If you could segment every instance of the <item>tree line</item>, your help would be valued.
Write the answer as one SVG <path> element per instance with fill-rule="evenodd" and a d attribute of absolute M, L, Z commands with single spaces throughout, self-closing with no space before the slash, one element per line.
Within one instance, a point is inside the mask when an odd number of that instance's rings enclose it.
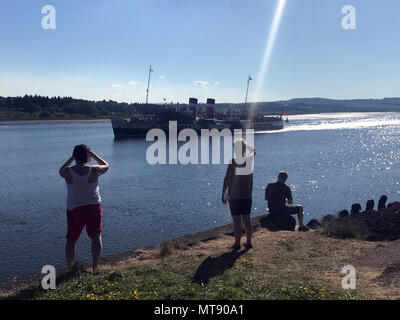
<path fill-rule="evenodd" d="M 27 95 L 19 97 L 0 97 L 0 120 L 50 119 L 110 118 L 116 116 L 129 116 L 154 114 L 168 106 L 165 104 L 156 104 L 134 103 L 117 102 L 112 100 L 92 101 L 67 97 L 51 97 L 36 95 Z M 252 110 L 254 112 L 264 114 L 280 114 L 284 111 L 288 114 L 314 113 L 331 112 L 360 112 L 373 111 L 377 112 L 388 111 L 400 111 L 400 98 L 370 99 L 336 100 L 332 99 L 312 98 L 306 98 L 304 99 L 294 99 L 283 101 L 248 103 L 246 111 Z M 227 112 L 232 114 L 244 112 L 244 103 L 217 103 L 215 113 L 222 113 Z M 188 105 L 176 103 L 167 105 L 173 109 L 177 107 L 181 110 L 188 110 Z M 205 107 L 205 103 L 199 103 L 197 107 L 198 114 L 204 113 Z"/>
<path fill-rule="evenodd" d="M 21 97 L 0 97 L 0 111 L 4 119 L 8 115 L 11 119 L 13 115 L 29 116 L 33 117 L 36 116 L 42 118 L 53 118 L 58 116 L 61 118 L 76 115 L 83 117 L 108 117 L 117 115 L 151 114 L 161 107 L 160 105 L 152 104 L 132 103 L 130 104 L 122 102 L 122 103 L 111 100 L 91 101 L 69 97 L 51 97 L 35 95 L 26 95 Z"/>

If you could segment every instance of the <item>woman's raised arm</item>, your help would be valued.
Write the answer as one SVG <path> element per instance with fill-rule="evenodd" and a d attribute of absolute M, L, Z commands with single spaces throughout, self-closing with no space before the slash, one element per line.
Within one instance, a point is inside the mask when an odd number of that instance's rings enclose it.
<path fill-rule="evenodd" d="M 65 170 L 64 170 L 65 168 L 70 166 L 74 160 L 74 158 L 72 155 L 62 166 L 59 170 L 59 172 L 60 176 L 64 178 L 65 176 Z"/>
<path fill-rule="evenodd" d="M 90 150 L 88 151 L 89 155 L 99 164 L 96 167 L 98 174 L 104 174 L 109 169 L 109 165 L 105 160 L 101 158 L 92 151 Z"/>

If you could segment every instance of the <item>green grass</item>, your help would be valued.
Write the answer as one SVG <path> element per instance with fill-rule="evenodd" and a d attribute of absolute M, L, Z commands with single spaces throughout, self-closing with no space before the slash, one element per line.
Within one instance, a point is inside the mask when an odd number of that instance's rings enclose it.
<path fill-rule="evenodd" d="M 103 266 L 98 275 L 93 275 L 79 268 L 72 274 L 58 272 L 57 289 L 45 291 L 38 286 L 38 282 L 28 288 L 20 287 L 3 295 L 6 299 L 73 300 L 253 300 L 340 300 L 369 299 L 371 295 L 370 288 L 363 285 L 357 285 L 357 289 L 350 292 L 341 288 L 341 269 L 343 262 L 351 259 L 374 245 L 356 240 L 341 240 L 328 238 L 317 232 L 303 233 L 273 233 L 264 231 L 254 233 L 254 248 L 249 251 L 241 251 L 234 253 L 227 249 L 232 240 L 227 236 L 184 250 L 178 250 L 174 248 L 165 249 L 166 245 L 156 248 L 141 251 L 127 260 L 121 261 L 118 266 Z M 160 258 L 162 252 L 166 253 L 164 258 Z"/>
<path fill-rule="evenodd" d="M 189 269 L 182 272 L 173 271 L 175 261 L 165 261 L 156 266 L 138 267 L 133 267 L 121 269 L 113 268 L 100 275 L 89 275 L 82 272 L 66 282 L 59 284 L 55 290 L 40 290 L 32 299 L 81 300 L 188 300 L 192 299 L 197 300 L 231 299 L 246 300 L 272 299 L 287 300 L 324 300 L 328 299 L 341 300 L 357 299 L 357 296 L 344 291 L 335 291 L 334 289 L 318 287 L 312 284 L 312 279 L 295 280 L 288 274 L 279 273 L 275 274 L 268 270 L 263 270 L 254 264 L 253 260 L 240 257 L 232 268 L 220 275 L 214 277 L 206 284 L 193 282 L 193 271 Z"/>

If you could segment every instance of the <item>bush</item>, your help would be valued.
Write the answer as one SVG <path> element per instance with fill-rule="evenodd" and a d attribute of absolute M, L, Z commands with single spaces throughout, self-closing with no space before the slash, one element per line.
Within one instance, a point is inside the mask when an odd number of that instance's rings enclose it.
<path fill-rule="evenodd" d="M 323 223 L 323 232 L 328 236 L 341 239 L 365 239 L 365 229 L 362 224 L 358 222 L 354 219 L 346 218 L 337 218 Z"/>
<path fill-rule="evenodd" d="M 171 240 L 167 240 L 163 242 L 162 242 L 160 246 L 160 257 L 163 258 L 167 256 L 171 255 L 174 250 L 174 246 Z"/>

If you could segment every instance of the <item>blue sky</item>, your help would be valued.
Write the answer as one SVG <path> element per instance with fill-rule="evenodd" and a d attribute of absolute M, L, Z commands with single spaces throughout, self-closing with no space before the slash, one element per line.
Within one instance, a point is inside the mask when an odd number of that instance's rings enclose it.
<path fill-rule="evenodd" d="M 215 98 L 217 102 L 243 102 L 246 88 L 246 81 L 249 74 L 253 77 L 248 95 L 251 101 L 259 72 L 267 39 L 278 0 L 67 0 L 17 0 L 0 2 L 0 96 L 32 94 L 69 96 L 95 100 L 110 99 L 129 102 L 144 102 L 149 64 L 153 66 L 152 80 L 149 98 L 150 102 L 174 101 L 187 102 L 189 97 L 197 97 L 203 103 L 207 97 Z M 400 96 L 400 37 L 400 0 L 287 0 L 265 80 L 259 99 L 265 101 L 305 97 L 348 98 L 378 98 Z M 345 30 L 341 27 L 342 7 L 350 4 L 356 8 L 356 30 Z M 56 30 L 42 30 L 42 6 L 51 4 L 56 8 Z"/>

